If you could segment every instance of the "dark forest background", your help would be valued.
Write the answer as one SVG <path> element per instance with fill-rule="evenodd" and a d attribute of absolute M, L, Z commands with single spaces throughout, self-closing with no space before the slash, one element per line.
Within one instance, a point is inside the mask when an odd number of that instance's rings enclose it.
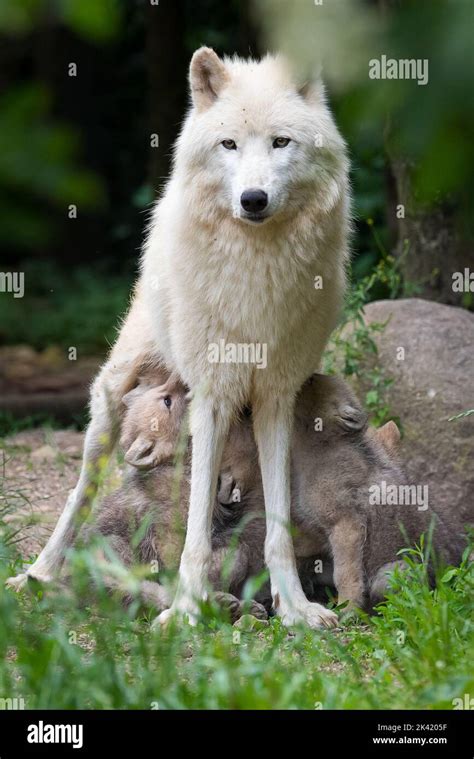
<path fill-rule="evenodd" d="M 310 66 L 320 54 L 336 119 L 350 146 L 355 199 L 354 282 L 368 274 L 383 256 L 394 256 L 408 293 L 473 308 L 473 293 L 453 293 L 451 273 L 472 265 L 472 189 L 474 177 L 474 80 L 471 45 L 473 6 L 469 0 L 325 0 L 320 7 L 311 0 L 199 0 L 127 0 L 2 0 L 0 7 L 0 235 L 2 271 L 25 271 L 25 298 L 0 297 L 0 343 L 25 343 L 41 351 L 52 345 L 102 353 L 126 304 L 137 263 L 148 211 L 169 172 L 171 148 L 187 105 L 187 69 L 192 51 L 204 43 L 221 53 L 259 56 L 268 49 L 284 49 Z M 367 76 L 368 59 L 382 55 L 429 59 L 430 81 L 426 87 L 411 81 L 372 81 Z M 384 297 L 388 290 L 379 282 L 370 297 Z M 151 134 L 159 135 L 159 147 L 151 147 Z M 402 203 L 406 218 L 399 219 L 395 210 Z M 70 205 L 77 206 L 77 218 L 70 218 Z M 77 76 L 70 76 L 72 63 L 77 66 Z"/>

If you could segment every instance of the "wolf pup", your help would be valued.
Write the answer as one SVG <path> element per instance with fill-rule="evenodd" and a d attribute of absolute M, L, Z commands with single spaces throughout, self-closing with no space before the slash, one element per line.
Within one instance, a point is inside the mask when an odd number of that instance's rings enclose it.
<path fill-rule="evenodd" d="M 121 487 L 103 499 L 91 521 L 81 532 L 80 542 L 87 544 L 97 535 L 105 537 L 108 545 L 122 565 L 129 568 L 134 564 L 153 566 L 156 571 L 177 570 L 184 540 L 190 485 L 191 451 L 186 430 L 187 390 L 178 380 L 169 381 L 162 387 L 151 386 L 145 377 L 123 399 L 125 409 L 120 440 L 126 463 Z M 214 591 L 211 597 L 231 612 L 232 620 L 238 618 L 244 609 L 260 617 L 267 617 L 264 608 L 254 601 L 244 606 L 240 600 L 245 582 L 249 576 L 256 574 L 264 568 L 263 550 L 265 531 L 263 508 L 263 494 L 259 490 L 259 513 L 250 528 L 234 529 L 227 508 L 215 501 L 212 536 L 212 559 L 209 572 L 209 585 Z M 169 589 L 158 582 L 141 579 L 137 587 L 137 594 L 142 602 L 161 612 L 170 605 Z M 121 593 L 120 570 L 114 574 L 114 567 L 102 552 L 100 556 L 103 583 L 111 590 Z M 225 448 L 226 459 L 232 460 L 235 454 L 229 447 L 235 443 L 244 446 L 247 442 L 247 428 L 242 428 L 243 435 L 231 438 Z M 270 607 L 268 594 L 264 592 L 258 596 Z M 252 489 L 249 485 L 245 499 L 252 502 Z M 121 592 L 126 601 L 131 599 L 129 592 Z M 235 458 L 239 458 L 240 450 L 236 447 Z"/>
<path fill-rule="evenodd" d="M 346 601 L 352 607 L 371 608 L 382 599 L 387 587 L 388 575 L 397 562 L 397 551 L 416 541 L 434 525 L 433 549 L 447 563 L 459 563 L 464 546 L 462 539 L 449 529 L 433 506 L 421 511 L 415 503 L 375 503 L 371 493 L 383 483 L 399 493 L 406 488 L 406 480 L 398 455 L 399 431 L 393 421 L 376 430 L 367 426 L 367 416 L 347 383 L 336 377 L 314 375 L 305 383 L 296 400 L 294 429 L 291 449 L 292 495 L 291 513 L 295 551 L 305 590 L 310 597 L 317 595 L 319 585 L 335 586 L 340 604 Z M 246 420 L 233 428 L 227 450 L 233 454 L 231 460 L 224 456 L 219 501 L 228 503 L 230 522 L 234 523 L 238 512 L 245 513 L 250 492 L 253 512 L 258 509 L 260 476 L 256 452 Z M 245 450 L 239 453 L 239 441 L 244 439 L 243 425 L 248 427 Z"/>
<path fill-rule="evenodd" d="M 447 562 L 458 562 L 463 547 L 434 511 L 420 512 L 415 505 L 371 505 L 369 491 L 383 480 L 391 486 L 404 485 L 404 475 L 398 459 L 399 431 L 392 421 L 377 430 L 367 428 L 367 417 L 348 385 L 338 378 L 314 375 L 303 387 L 297 398 L 292 446 L 292 520 L 297 563 L 306 594 L 311 600 L 322 596 L 321 586 L 336 587 L 340 603 L 347 601 L 351 607 L 370 608 L 381 600 L 386 590 L 388 574 L 396 562 L 399 549 L 417 540 L 435 518 L 434 547 Z M 186 390 L 178 383 L 166 385 L 167 391 L 142 383 L 123 398 L 127 408 L 122 428 L 121 443 L 130 466 L 121 488 L 100 505 L 94 530 L 106 536 L 124 564 L 158 562 L 161 568 L 175 568 L 182 544 L 189 490 L 190 449 L 183 450 L 180 485 L 177 489 L 176 455 L 181 424 L 186 412 Z M 250 416 L 234 422 L 225 445 L 212 524 L 213 557 L 208 579 L 212 588 L 240 597 L 246 580 L 264 569 L 265 524 L 262 485 Z M 145 582 L 140 589 L 141 597 L 162 610 L 166 591 L 159 583 Z M 131 547 L 134 535 L 146 523 L 147 527 L 134 554 Z M 265 586 L 257 598 L 269 608 L 271 601 Z M 227 583 L 223 585 L 223 564 L 227 564 Z M 234 598 L 235 612 L 240 609 Z"/>
<path fill-rule="evenodd" d="M 345 289 L 345 268 L 348 256 L 349 218 L 348 162 L 345 144 L 335 125 L 320 82 L 297 82 L 283 58 L 268 55 L 261 60 L 220 59 L 212 49 L 202 48 L 194 53 L 190 67 L 191 107 L 177 141 L 172 176 L 154 210 L 134 298 L 111 355 L 92 388 L 91 421 L 86 437 L 82 473 L 48 544 L 29 571 L 34 577 L 48 579 L 62 560 L 65 547 L 72 542 L 95 485 L 94 469 L 117 442 L 122 395 L 133 386 L 144 361 L 176 371 L 193 393 L 190 415 L 193 455 L 187 535 L 181 559 L 179 588 L 171 609 L 163 613 L 163 622 L 175 611 L 195 619 L 198 599 L 204 597 L 211 554 L 212 509 L 223 447 L 232 419 L 244 405 L 251 404 L 262 474 L 267 524 L 265 559 L 270 573 L 273 598 L 278 598 L 278 612 L 285 624 L 303 622 L 314 628 L 336 625 L 336 614 L 306 599 L 298 575 L 289 527 L 290 507 L 290 447 L 295 396 L 306 379 L 318 368 L 324 346 L 337 321 Z"/>

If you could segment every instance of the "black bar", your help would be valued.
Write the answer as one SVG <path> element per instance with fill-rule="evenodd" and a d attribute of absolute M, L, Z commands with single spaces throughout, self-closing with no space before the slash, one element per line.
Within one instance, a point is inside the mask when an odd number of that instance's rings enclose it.
<path fill-rule="evenodd" d="M 26 756 L 95 756 L 99 750 L 105 749 L 108 755 L 140 757 L 151 752 L 158 754 L 172 746 L 180 753 L 184 750 L 211 751 L 217 747 L 223 758 L 237 748 L 241 752 L 249 749 L 272 753 L 283 744 L 295 755 L 309 752 L 320 757 L 325 749 L 350 758 L 356 752 L 363 752 L 361 756 L 450 757 L 472 759 L 474 752 L 473 711 L 264 711 L 255 712 L 235 711 L 0 711 L 0 759 L 16 759 Z M 33 739 L 43 738 L 43 743 L 28 742 L 28 736 Z M 51 737 L 71 742 L 45 742 Z M 57 732 L 55 726 L 67 726 Z"/>

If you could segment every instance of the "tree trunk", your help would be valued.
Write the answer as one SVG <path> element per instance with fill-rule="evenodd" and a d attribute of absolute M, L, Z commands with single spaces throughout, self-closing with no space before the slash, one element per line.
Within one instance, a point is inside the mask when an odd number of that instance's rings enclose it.
<path fill-rule="evenodd" d="M 396 205 L 391 215 L 397 222 L 397 238 L 395 244 L 395 254 L 400 260 L 400 265 L 406 286 L 416 285 L 419 294 L 424 298 L 453 305 L 466 305 L 465 293 L 453 292 L 453 272 L 464 272 L 464 268 L 473 268 L 474 260 L 472 243 L 464 232 L 462 223 L 456 205 L 445 200 L 429 207 L 418 204 L 414 198 L 409 167 L 405 159 L 391 157 L 390 166 L 393 177 L 396 197 L 391 201 Z"/>
<path fill-rule="evenodd" d="M 182 0 L 163 0 L 157 5 L 149 4 L 147 8 L 147 27 L 146 31 L 147 63 L 149 81 L 150 145 L 153 133 L 158 135 L 159 147 L 150 147 L 149 178 L 154 189 L 158 191 L 169 172 L 172 146 L 177 135 L 186 105 L 186 99 L 183 84 L 187 77 L 188 57 L 184 46 L 185 31 L 184 24 L 185 18 Z"/>

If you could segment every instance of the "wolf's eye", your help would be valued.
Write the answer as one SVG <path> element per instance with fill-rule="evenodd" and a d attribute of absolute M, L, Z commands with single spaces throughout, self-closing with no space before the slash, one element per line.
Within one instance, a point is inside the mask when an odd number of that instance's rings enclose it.
<path fill-rule="evenodd" d="M 230 139 L 226 139 L 221 142 L 221 143 L 226 149 L 231 150 L 236 150 L 237 146 L 234 140 Z"/>
<path fill-rule="evenodd" d="M 172 400 L 171 396 L 168 395 L 164 397 L 163 401 L 165 405 L 168 409 L 171 408 L 172 404 Z"/>
<path fill-rule="evenodd" d="M 277 137 L 273 142 L 273 148 L 283 148 L 287 146 L 290 142 L 290 138 L 282 137 Z"/>

